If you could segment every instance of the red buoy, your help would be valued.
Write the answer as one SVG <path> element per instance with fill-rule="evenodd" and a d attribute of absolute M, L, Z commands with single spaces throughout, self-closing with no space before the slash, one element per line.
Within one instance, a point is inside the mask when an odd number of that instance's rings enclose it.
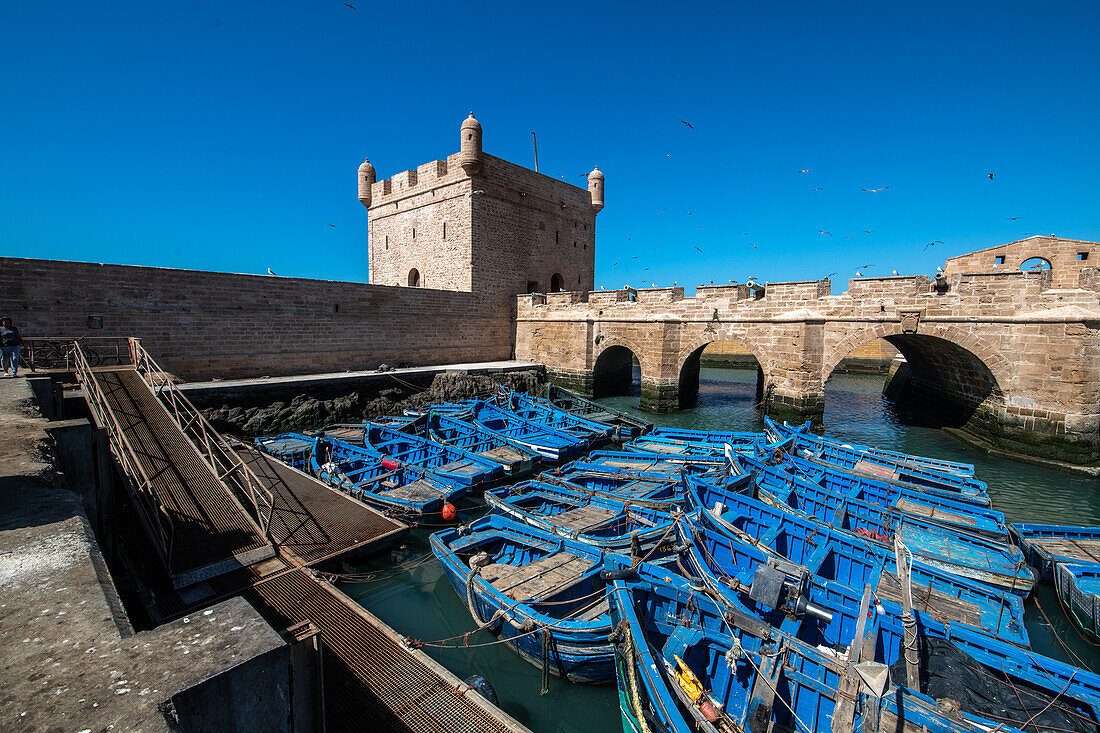
<path fill-rule="evenodd" d="M 450 521 L 456 518 L 457 511 L 454 505 L 450 503 L 447 503 L 443 505 L 441 512 L 442 518 L 446 521 Z"/>

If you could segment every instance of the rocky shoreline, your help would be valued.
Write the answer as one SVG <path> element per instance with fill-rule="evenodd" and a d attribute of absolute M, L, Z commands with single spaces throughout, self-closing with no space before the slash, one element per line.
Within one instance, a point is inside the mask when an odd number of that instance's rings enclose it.
<path fill-rule="evenodd" d="M 447 372 L 436 375 L 426 390 L 410 382 L 395 380 L 384 388 L 375 390 L 358 390 L 330 399 L 319 399 L 306 393 L 299 394 L 290 399 L 265 404 L 245 406 L 227 403 L 202 410 L 203 415 L 218 432 L 244 437 L 255 437 L 286 432 L 316 429 L 332 423 L 353 423 L 385 415 L 399 415 L 406 409 L 436 403 L 490 396 L 500 384 L 521 392 L 534 392 L 546 383 L 545 373 L 540 370 L 531 370 L 486 374 L 471 374 L 459 372 Z"/>

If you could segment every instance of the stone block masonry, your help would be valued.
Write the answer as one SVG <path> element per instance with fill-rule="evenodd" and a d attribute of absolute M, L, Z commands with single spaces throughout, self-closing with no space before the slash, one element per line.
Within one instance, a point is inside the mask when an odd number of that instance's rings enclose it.
<path fill-rule="evenodd" d="M 681 409 L 695 403 L 700 356 L 709 343 L 738 342 L 761 366 L 764 408 L 775 417 L 822 421 L 825 382 L 842 361 L 866 345 L 882 338 L 908 360 L 912 395 L 937 412 L 945 425 L 967 429 L 1006 449 L 1081 464 L 1100 461 L 1100 302 L 1093 268 L 1076 268 L 1072 274 L 1077 287 L 1055 287 L 1068 276 L 1056 266 L 1053 270 L 955 271 L 941 288 L 924 275 L 852 279 L 845 294 L 832 296 L 827 281 L 768 283 L 762 292 L 743 287 L 701 288 L 689 299 L 680 288 L 612 292 L 608 291 L 517 297 L 516 357 L 545 364 L 552 380 L 592 393 L 605 394 L 609 384 L 618 384 L 631 355 L 641 364 L 641 407 L 658 412 Z M 1092 252 L 1095 245 L 1072 241 L 1073 251 Z M 1059 243 L 1050 261 L 1064 264 Z"/>
<path fill-rule="evenodd" d="M 490 303 L 475 293 L 264 276 L 0 257 L 0 312 L 11 316 L 25 337 L 137 336 L 165 368 L 189 380 L 222 377 L 272 376 L 374 368 L 382 363 L 426 365 L 510 359 L 512 350 L 511 312 L 508 304 Z"/>

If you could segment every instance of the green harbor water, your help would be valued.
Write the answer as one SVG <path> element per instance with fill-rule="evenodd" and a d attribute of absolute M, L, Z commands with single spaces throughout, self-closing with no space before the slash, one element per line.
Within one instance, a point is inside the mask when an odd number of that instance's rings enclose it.
<path fill-rule="evenodd" d="M 1014 461 L 992 458 L 936 429 L 907 426 L 882 394 L 882 376 L 834 374 L 826 388 L 825 426 L 827 436 L 889 449 L 974 463 L 978 478 L 987 482 L 994 507 L 1005 513 L 1008 521 L 1087 525 L 1100 525 L 1100 481 Z M 495 687 L 502 708 L 535 731 L 589 732 L 622 730 L 614 684 L 599 686 L 573 685 L 551 677 L 548 694 L 541 695 L 542 671 L 524 661 L 487 631 L 470 636 L 468 648 L 441 649 L 427 646 L 423 650 L 463 679 L 475 673 L 484 676 Z M 476 627 L 469 612 L 430 553 L 428 535 L 439 527 L 417 528 L 403 546 L 344 570 L 374 575 L 363 582 L 342 584 L 342 589 L 402 634 L 427 642 L 458 636 Z M 602 399 L 605 405 L 637 414 L 655 424 L 700 429 L 762 430 L 762 415 L 754 403 L 756 370 L 703 368 L 701 374 L 699 403 L 694 409 L 665 416 L 639 412 L 637 395 Z M 1100 650 L 1080 639 L 1065 617 L 1050 587 L 1043 585 L 1026 603 L 1026 622 L 1034 651 L 1100 671 Z M 486 512 L 480 499 L 466 498 L 457 521 L 470 521 Z"/>

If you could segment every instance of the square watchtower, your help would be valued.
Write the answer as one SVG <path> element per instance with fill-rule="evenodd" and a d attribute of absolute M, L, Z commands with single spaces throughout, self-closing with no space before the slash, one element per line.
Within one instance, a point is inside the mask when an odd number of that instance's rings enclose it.
<path fill-rule="evenodd" d="M 366 160 L 359 168 L 358 182 L 359 200 L 368 210 L 369 274 L 371 284 L 420 287 L 476 292 L 493 302 L 505 302 L 517 293 L 594 289 L 595 220 L 604 203 L 604 175 L 596 168 L 588 176 L 588 190 L 580 188 L 482 152 L 482 128 L 472 115 L 462 123 L 460 152 L 376 182 L 374 167 Z"/>

